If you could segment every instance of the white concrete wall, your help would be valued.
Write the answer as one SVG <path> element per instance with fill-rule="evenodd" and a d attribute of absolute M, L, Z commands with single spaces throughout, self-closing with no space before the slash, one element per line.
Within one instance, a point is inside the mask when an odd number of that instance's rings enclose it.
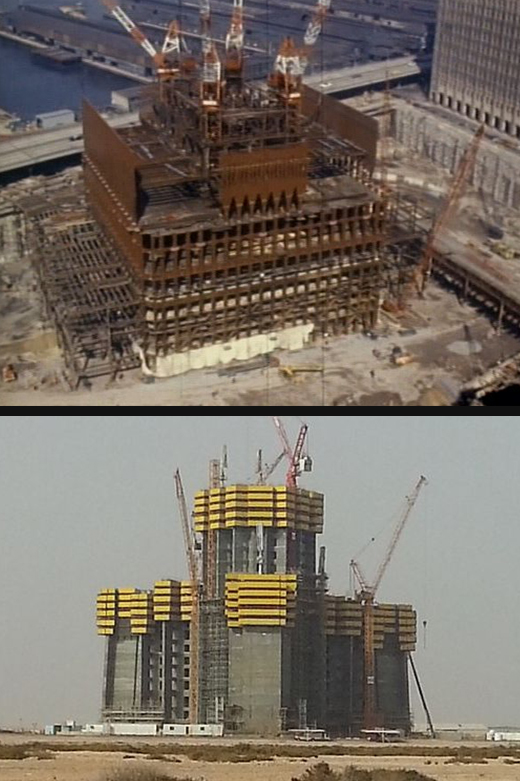
<path fill-rule="evenodd" d="M 402 102 L 396 106 L 395 132 L 397 141 L 410 150 L 423 155 L 451 173 L 455 172 L 467 146 L 472 142 L 472 132 L 455 125 L 451 127 L 447 121 L 440 121 L 436 116 L 418 107 L 409 105 Z M 484 138 L 481 142 L 471 180 L 472 185 L 490 197 L 496 204 L 514 208 L 520 208 L 520 154 L 506 149 Z"/>
<path fill-rule="evenodd" d="M 136 346 L 142 361 L 142 370 L 145 375 L 160 378 L 164 378 L 181 374 L 193 369 L 210 368 L 219 365 L 225 365 L 234 361 L 247 360 L 270 353 L 277 349 L 292 350 L 300 350 L 309 340 L 314 329 L 314 323 L 285 329 L 281 331 L 258 335 L 201 348 L 183 353 L 174 353 L 168 356 L 157 358 L 155 368 L 151 368 L 150 363 L 143 354 L 142 349 Z"/>

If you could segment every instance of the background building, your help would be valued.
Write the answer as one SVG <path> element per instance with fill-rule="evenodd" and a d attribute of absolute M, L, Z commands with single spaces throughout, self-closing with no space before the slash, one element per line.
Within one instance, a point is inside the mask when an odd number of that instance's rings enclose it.
<path fill-rule="evenodd" d="M 227 732 L 273 734 L 290 728 L 323 727 L 335 735 L 356 734 L 364 727 L 365 612 L 362 600 L 327 594 L 324 547 L 317 560 L 316 540 L 323 528 L 324 495 L 288 485 L 227 485 L 221 482 L 196 493 L 193 516 L 202 565 L 198 614 L 197 694 L 197 722 L 223 724 Z M 108 721 L 187 721 L 189 713 L 190 657 L 190 625 L 194 616 L 191 583 L 167 580 L 157 582 L 152 592 L 140 592 L 134 589 L 104 590 L 98 596 L 98 632 L 107 637 L 103 703 L 103 718 Z M 415 649 L 416 615 L 410 605 L 373 605 L 373 646 L 375 650 L 375 726 L 410 730 L 407 654 Z"/>
<path fill-rule="evenodd" d="M 431 88 L 431 97 L 435 102 L 506 133 L 520 138 L 520 81 L 518 77 L 518 64 L 520 57 L 520 4 L 514 0 L 440 0 L 438 14 Z"/>

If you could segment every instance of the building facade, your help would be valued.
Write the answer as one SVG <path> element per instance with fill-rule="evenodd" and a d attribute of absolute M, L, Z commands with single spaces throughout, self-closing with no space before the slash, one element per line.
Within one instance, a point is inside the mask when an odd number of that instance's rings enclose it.
<path fill-rule="evenodd" d="M 520 4 L 514 0 L 440 0 L 438 14 L 430 96 L 434 102 L 520 139 L 520 81 L 518 77 L 518 64 L 520 56 Z"/>

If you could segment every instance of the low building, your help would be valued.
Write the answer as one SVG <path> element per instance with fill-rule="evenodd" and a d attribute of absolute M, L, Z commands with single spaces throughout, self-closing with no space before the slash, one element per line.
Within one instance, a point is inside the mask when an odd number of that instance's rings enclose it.
<path fill-rule="evenodd" d="M 469 741 L 471 740 L 482 741 L 486 739 L 488 734 L 488 727 L 482 724 L 462 723 L 437 723 L 434 725 L 436 738 L 441 740 L 458 741 Z M 414 730 L 414 734 L 422 734 L 427 735 L 429 731 L 427 725 L 417 725 Z"/>
<path fill-rule="evenodd" d="M 75 123 L 75 116 L 73 111 L 69 109 L 56 110 L 56 111 L 37 114 L 35 118 L 37 126 L 42 129 L 47 130 L 51 130 L 59 127 L 71 125 Z"/>

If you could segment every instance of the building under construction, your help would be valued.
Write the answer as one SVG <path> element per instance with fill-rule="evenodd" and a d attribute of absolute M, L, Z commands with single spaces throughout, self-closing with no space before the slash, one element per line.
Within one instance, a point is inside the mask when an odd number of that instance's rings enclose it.
<path fill-rule="evenodd" d="M 291 729 L 320 728 L 334 735 L 356 735 L 363 729 L 388 728 L 410 731 L 408 661 L 416 641 L 416 614 L 411 606 L 375 603 L 376 589 L 421 487 L 423 478 L 409 498 L 373 587 L 366 584 L 356 562 L 351 562 L 360 584 L 354 598 L 328 594 L 324 547 L 317 552 L 317 538 L 324 528 L 324 495 L 298 487 L 298 473 L 311 467 L 310 458 L 302 456 L 306 427 L 302 427 L 297 447 L 292 452 L 284 432 L 289 468 L 285 485 L 269 485 L 261 473 L 257 484 L 227 484 L 222 462 L 212 462 L 209 487 L 196 492 L 191 522 L 179 472 L 175 477 L 190 570 L 189 581 L 160 580 L 151 591 L 113 588 L 99 592 L 97 604 L 98 634 L 107 636 L 103 697 L 103 717 L 106 722 L 219 724 L 228 732 L 272 735 Z"/>
<path fill-rule="evenodd" d="M 373 328 L 377 318 L 381 288 L 381 245 L 386 231 L 387 203 L 370 183 L 368 153 L 346 139 L 350 109 L 331 100 L 328 112 L 313 97 L 289 105 L 272 86 L 241 85 L 218 96 L 218 108 L 201 113 L 198 80 L 180 77 L 164 87 L 163 101 L 142 117 L 141 127 L 115 131 L 89 106 L 84 106 L 85 178 L 91 208 L 106 237 L 130 266 L 143 308 L 139 339 L 146 369 L 161 377 L 189 368 L 217 364 L 220 358 L 250 356 L 280 347 L 302 346 L 316 328 L 319 333 L 344 333 L 355 328 Z M 313 120 L 320 107 L 330 127 Z"/>
<path fill-rule="evenodd" d="M 303 85 L 302 77 L 331 0 L 319 0 L 300 48 L 290 39 L 283 40 L 268 82 L 249 82 L 244 78 L 242 4 L 236 1 L 224 53 L 218 52 L 209 34 L 209 7 L 204 6 L 201 62 L 183 55 L 179 27 L 173 22 L 159 53 L 113 0 L 103 0 L 111 11 L 154 60 L 159 82 L 150 92 L 138 126 L 115 130 L 86 102 L 83 109 L 85 188 L 91 219 L 73 222 L 41 238 L 38 265 L 49 314 L 54 318 L 71 375 L 76 381 L 141 364 L 144 373 L 160 377 L 285 348 L 298 349 L 314 337 L 374 328 L 387 279 L 383 273 L 386 248 L 396 240 L 396 210 L 389 206 L 388 192 L 372 180 L 377 144 L 377 122 Z"/>

